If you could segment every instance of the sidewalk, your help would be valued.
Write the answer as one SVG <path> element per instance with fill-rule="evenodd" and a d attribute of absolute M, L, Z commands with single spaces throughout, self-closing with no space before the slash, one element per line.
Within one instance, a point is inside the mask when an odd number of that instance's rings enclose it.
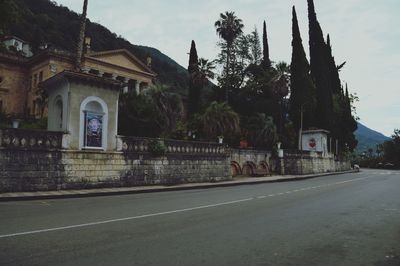
<path fill-rule="evenodd" d="M 157 192 L 174 191 L 196 189 L 204 189 L 218 187 L 224 187 L 244 185 L 258 184 L 276 182 L 292 181 L 308 179 L 323 176 L 336 175 L 359 172 L 352 170 L 343 172 L 327 173 L 304 175 L 297 176 L 293 175 L 278 176 L 258 177 L 243 177 L 237 178 L 231 181 L 227 181 L 203 183 L 196 183 L 182 184 L 170 186 L 164 186 L 160 185 L 156 186 L 145 186 L 129 187 L 107 188 L 72 190 L 46 191 L 36 192 L 20 192 L 0 193 L 0 201 L 10 201 L 29 200 L 50 199 L 73 198 L 84 197 L 107 196 L 113 195 L 132 194 Z"/>

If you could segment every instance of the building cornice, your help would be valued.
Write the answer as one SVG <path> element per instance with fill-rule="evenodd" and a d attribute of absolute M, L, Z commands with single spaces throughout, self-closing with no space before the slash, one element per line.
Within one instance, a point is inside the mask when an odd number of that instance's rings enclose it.
<path fill-rule="evenodd" d="M 49 89 L 55 84 L 59 83 L 60 81 L 64 81 L 88 84 L 115 90 L 120 90 L 124 85 L 122 82 L 112 79 L 101 77 L 91 74 L 66 70 L 40 83 L 39 86 L 44 88 Z"/>

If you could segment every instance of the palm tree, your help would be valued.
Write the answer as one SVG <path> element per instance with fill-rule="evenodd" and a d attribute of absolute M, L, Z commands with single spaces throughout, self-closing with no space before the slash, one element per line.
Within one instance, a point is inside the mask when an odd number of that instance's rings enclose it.
<path fill-rule="evenodd" d="M 201 117 L 201 122 L 203 130 L 207 138 L 212 139 L 218 136 L 232 136 L 240 132 L 240 121 L 239 116 L 226 102 L 220 103 L 213 101 L 209 106 Z"/>
<path fill-rule="evenodd" d="M 214 79 L 215 75 L 214 71 L 215 67 L 215 66 L 213 61 L 209 61 L 208 59 L 200 58 L 198 61 L 198 67 L 197 71 L 194 72 L 194 76 L 193 79 L 195 84 L 200 86 L 201 87 L 208 85 L 209 81 L 209 79 Z"/>
<path fill-rule="evenodd" d="M 77 71 L 81 71 L 81 67 L 83 50 L 83 46 L 85 35 L 86 24 L 87 8 L 88 4 L 88 0 L 84 0 L 83 9 L 83 11 L 81 17 L 80 26 L 80 30 L 78 38 L 76 54 L 75 66 L 75 70 Z"/>
<path fill-rule="evenodd" d="M 226 42 L 226 67 L 225 72 L 227 80 L 229 76 L 230 62 L 231 52 L 233 44 L 235 40 L 242 32 L 244 25 L 242 24 L 242 20 L 236 17 L 234 12 L 227 12 L 220 14 L 220 18 L 216 21 L 214 25 L 216 29 L 217 34 Z M 228 103 L 228 88 L 226 88 L 226 100 Z"/>
<path fill-rule="evenodd" d="M 282 98 L 288 95 L 289 91 L 290 83 L 290 67 L 286 62 L 280 61 L 282 62 L 278 62 L 275 66 L 274 76 L 272 80 L 274 91 L 273 91 L 275 95 L 279 98 Z"/>
<path fill-rule="evenodd" d="M 180 95 L 172 91 L 170 87 L 162 84 L 156 84 L 146 91 L 146 95 L 150 97 L 154 103 L 157 110 L 161 117 L 161 121 L 156 121 L 160 127 L 164 129 L 164 134 L 168 135 L 172 133 L 176 128 L 177 122 L 181 120 L 183 116 L 183 106 L 182 99 Z"/>

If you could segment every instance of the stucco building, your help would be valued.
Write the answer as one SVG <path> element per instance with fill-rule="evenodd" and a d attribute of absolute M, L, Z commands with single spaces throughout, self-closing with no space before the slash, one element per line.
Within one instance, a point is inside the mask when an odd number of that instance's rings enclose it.
<path fill-rule="evenodd" d="M 7 46 L 14 44 L 13 50 L 21 51 L 16 53 L 0 52 L 0 110 L 7 114 L 28 114 L 36 117 L 40 117 L 47 114 L 47 100 L 38 84 L 66 70 L 72 70 L 74 67 L 74 54 L 54 48 L 48 48 L 35 55 L 27 54 L 23 51 L 30 51 L 27 43 L 16 37 L 8 37 L 2 40 L 3 45 Z M 153 83 L 156 75 L 151 69 L 150 64 L 150 60 L 145 64 L 131 53 L 124 49 L 96 52 L 90 50 L 90 39 L 86 39 L 86 47 L 83 59 L 82 65 L 85 72 L 109 79 L 123 82 L 125 85 L 122 92 L 133 91 L 139 93 Z"/>

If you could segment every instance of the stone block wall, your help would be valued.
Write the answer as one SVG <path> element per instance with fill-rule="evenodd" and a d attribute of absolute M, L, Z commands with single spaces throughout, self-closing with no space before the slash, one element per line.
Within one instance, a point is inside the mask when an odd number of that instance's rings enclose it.
<path fill-rule="evenodd" d="M 308 152 L 304 151 L 301 153 L 298 151 L 293 152 L 289 151 L 285 151 L 283 160 L 284 166 L 284 173 L 288 175 L 305 174 L 312 174 L 332 172 L 346 171 L 351 169 L 350 161 L 344 161 L 336 160 L 332 154 L 325 156 L 318 152 Z"/>
<path fill-rule="evenodd" d="M 211 143 L 189 142 L 166 140 L 165 145 L 167 149 L 165 154 L 161 156 L 152 154 L 148 147 L 149 139 L 139 138 L 126 138 L 120 139 L 121 151 L 115 152 L 87 151 L 77 151 L 61 150 L 62 134 L 49 132 L 33 132 L 14 130 L 0 130 L 0 192 L 70 189 L 102 187 L 111 187 L 160 184 L 169 185 L 182 183 L 230 180 L 231 178 L 229 157 L 223 146 Z"/>

